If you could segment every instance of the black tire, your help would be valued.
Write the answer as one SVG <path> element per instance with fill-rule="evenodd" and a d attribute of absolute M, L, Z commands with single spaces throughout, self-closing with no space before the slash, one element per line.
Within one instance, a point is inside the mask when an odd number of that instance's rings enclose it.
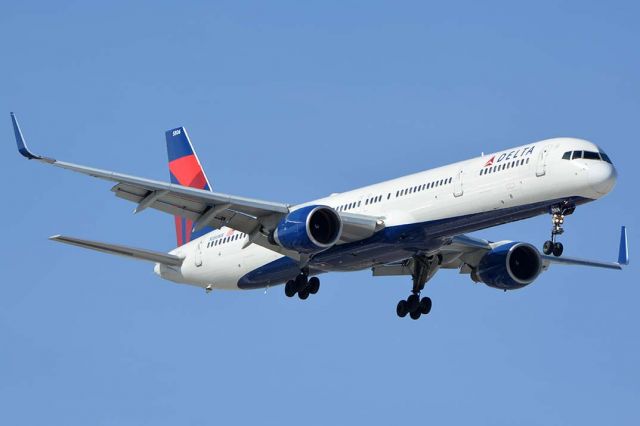
<path fill-rule="evenodd" d="M 300 274 L 295 278 L 296 290 L 299 292 L 303 290 L 307 285 L 308 281 L 308 277 L 304 274 Z"/>
<path fill-rule="evenodd" d="M 407 302 L 404 300 L 400 300 L 397 305 L 396 313 L 400 318 L 404 318 L 408 313 L 409 311 Z"/>
<path fill-rule="evenodd" d="M 409 314 L 412 319 L 415 320 L 419 319 L 422 314 L 420 310 L 418 309 L 415 310 L 410 312 L 410 314 Z"/>
<path fill-rule="evenodd" d="M 557 257 L 559 257 L 562 255 L 563 251 L 563 244 L 558 242 L 554 244 L 553 249 L 553 255 Z"/>
<path fill-rule="evenodd" d="M 309 296 L 309 292 L 306 288 L 299 291 L 298 292 L 298 297 L 302 300 L 306 300 Z"/>
<path fill-rule="evenodd" d="M 308 281 L 308 287 L 310 294 L 316 294 L 318 291 L 320 286 L 320 282 L 319 278 L 315 277 L 311 277 Z"/>
<path fill-rule="evenodd" d="M 295 281 L 291 280 L 289 280 L 285 285 L 285 295 L 288 297 L 292 297 L 297 293 Z"/>
<path fill-rule="evenodd" d="M 419 299 L 418 295 L 414 294 L 413 294 L 408 297 L 407 301 L 408 307 L 410 312 L 416 311 L 418 309 L 419 305 Z"/>
<path fill-rule="evenodd" d="M 543 247 L 543 253 L 546 255 L 548 255 L 552 253 L 554 247 L 554 243 L 552 241 L 548 240 L 544 242 Z"/>
<path fill-rule="evenodd" d="M 432 306 L 432 302 L 430 298 L 428 297 L 424 297 L 420 302 L 420 307 L 421 313 L 425 315 L 430 313 Z"/>

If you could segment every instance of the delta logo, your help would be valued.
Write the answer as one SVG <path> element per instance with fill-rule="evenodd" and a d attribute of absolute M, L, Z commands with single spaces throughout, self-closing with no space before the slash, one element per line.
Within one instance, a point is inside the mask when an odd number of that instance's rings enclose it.
<path fill-rule="evenodd" d="M 504 161 L 508 161 L 530 156 L 534 151 L 535 146 L 530 147 L 525 147 L 520 149 L 502 153 L 496 160 L 496 155 L 494 155 L 487 161 L 483 167 L 490 167 L 496 164 L 500 163 Z"/>
<path fill-rule="evenodd" d="M 494 164 L 495 156 L 495 155 L 493 156 L 485 163 L 484 167 L 489 167 L 493 165 Z"/>

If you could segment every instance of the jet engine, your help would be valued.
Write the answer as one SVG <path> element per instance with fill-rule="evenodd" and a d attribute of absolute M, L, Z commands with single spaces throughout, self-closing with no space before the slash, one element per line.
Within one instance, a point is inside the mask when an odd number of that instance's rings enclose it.
<path fill-rule="evenodd" d="M 521 288 L 533 282 L 542 271 L 542 259 L 538 250 L 530 244 L 519 242 L 511 242 L 499 246 L 486 253 L 480 260 L 477 267 L 473 271 L 471 275 L 472 279 L 477 282 L 481 282 L 491 287 L 506 290 L 512 290 Z"/>
<path fill-rule="evenodd" d="M 328 249 L 336 243 L 341 236 L 343 224 L 339 214 L 331 207 L 319 205 L 306 206 L 291 212 L 281 220 L 271 235 L 270 241 L 284 248 L 306 254 L 315 253 Z"/>

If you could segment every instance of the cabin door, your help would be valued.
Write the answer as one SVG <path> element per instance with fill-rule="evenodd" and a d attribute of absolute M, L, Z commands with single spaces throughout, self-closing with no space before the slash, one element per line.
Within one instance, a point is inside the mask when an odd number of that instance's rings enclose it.
<path fill-rule="evenodd" d="M 459 169 L 454 179 L 454 195 L 455 197 L 459 197 L 463 195 L 463 170 Z"/>
<path fill-rule="evenodd" d="M 204 243 L 204 241 L 200 241 L 197 246 L 196 249 L 194 258 L 195 266 L 197 267 L 201 267 L 202 265 L 202 247 Z"/>
<path fill-rule="evenodd" d="M 539 177 L 544 176 L 546 173 L 546 165 L 548 150 L 545 148 L 544 150 L 540 152 L 537 159 L 536 168 L 536 176 Z"/>

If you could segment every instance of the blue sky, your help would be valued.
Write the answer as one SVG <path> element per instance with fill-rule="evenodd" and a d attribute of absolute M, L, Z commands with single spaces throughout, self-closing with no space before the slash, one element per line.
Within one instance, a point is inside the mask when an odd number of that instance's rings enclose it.
<path fill-rule="evenodd" d="M 640 100 L 638 2 L 543 1 L 531 2 L 191 2 L 56 2 L 7 2 L 0 17 L 4 64 L 0 69 L 0 112 L 6 115 L 0 152 L 5 161 L 1 173 L 4 184 L 2 279 L 0 287 L 0 423 L 13 425 L 268 424 L 388 424 L 398 421 L 497 425 L 602 424 L 635 425 L 639 423 L 640 383 L 638 330 L 640 292 L 633 255 L 638 235 L 637 200 Z M 54 244 L 45 237 L 60 233 L 162 250 L 172 249 L 175 239 L 171 218 L 154 210 L 132 216 L 133 205 L 112 196 L 107 183 L 24 161 L 15 150 L 8 111 L 16 111 L 32 149 L 60 159 L 168 181 L 163 130 L 186 125 L 215 190 L 293 203 L 553 136 L 576 136 L 596 141 L 610 154 L 621 176 L 612 194 L 567 218 L 565 254 L 614 260 L 620 224 L 629 226 L 632 263 L 623 273 L 558 266 L 527 288 L 507 294 L 475 283 L 451 270 L 439 273 L 425 288 L 435 304 L 431 315 L 416 322 L 395 317 L 395 303 L 409 293 L 409 281 L 401 277 L 372 279 L 369 272 L 324 275 L 320 293 L 304 302 L 285 298 L 281 287 L 265 291 L 211 293 L 162 281 L 153 274 L 151 265 Z M 520 239 L 541 245 L 550 230 L 549 216 L 478 232 L 489 239 Z"/>

